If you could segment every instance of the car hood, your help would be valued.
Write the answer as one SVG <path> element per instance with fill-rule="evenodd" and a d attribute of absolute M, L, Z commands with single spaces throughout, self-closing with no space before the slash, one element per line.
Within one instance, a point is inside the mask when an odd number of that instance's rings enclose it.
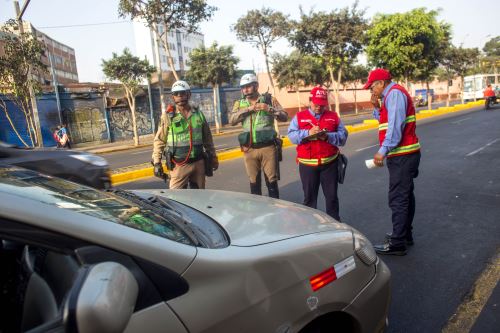
<path fill-rule="evenodd" d="M 290 202 L 266 197 L 234 192 L 211 190 L 162 190 L 152 191 L 148 190 L 149 193 L 171 199 L 191 207 L 207 215 L 219 223 L 226 231 L 230 237 L 231 245 L 238 246 L 252 246 L 320 232 L 340 232 L 351 231 L 350 227 L 336 221 L 323 212 Z"/>

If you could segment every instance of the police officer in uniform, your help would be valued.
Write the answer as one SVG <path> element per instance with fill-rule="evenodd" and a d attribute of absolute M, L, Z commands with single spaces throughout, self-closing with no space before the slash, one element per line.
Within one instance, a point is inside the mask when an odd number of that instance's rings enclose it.
<path fill-rule="evenodd" d="M 304 205 L 317 209 L 317 200 L 320 184 L 325 197 L 326 213 L 340 222 L 339 210 L 338 187 L 339 170 L 338 166 L 339 146 L 343 146 L 346 142 L 348 133 L 340 119 L 336 113 L 328 109 L 327 91 L 320 87 L 314 87 L 310 93 L 310 109 L 297 113 L 290 123 L 288 131 L 288 136 L 291 142 L 297 145 L 297 161 L 299 165 L 299 172 L 304 193 Z"/>
<path fill-rule="evenodd" d="M 253 74 L 245 74 L 240 81 L 240 86 L 242 94 L 242 99 L 234 103 L 233 109 L 229 116 L 229 121 L 233 126 L 241 122 L 243 126 L 243 132 L 239 135 L 238 139 L 243 152 L 246 171 L 250 181 L 250 190 L 252 194 L 262 195 L 261 182 L 261 174 L 263 171 L 268 191 L 269 197 L 275 198 L 279 198 L 278 179 L 278 159 L 277 134 L 274 128 L 274 119 L 283 122 L 287 120 L 288 116 L 276 99 L 269 94 L 259 94 L 257 77 Z"/>
<path fill-rule="evenodd" d="M 218 169 L 218 161 L 214 147 L 212 135 L 208 124 L 202 112 L 196 107 L 190 105 L 189 100 L 191 96 L 190 86 L 184 81 L 176 81 L 171 89 L 174 106 L 162 114 L 160 124 L 154 140 L 152 157 L 154 166 L 154 175 L 161 178 L 165 177 L 161 161 L 164 151 L 170 178 L 169 189 L 184 189 L 188 186 L 201 189 L 205 188 L 206 165 L 214 170 Z"/>

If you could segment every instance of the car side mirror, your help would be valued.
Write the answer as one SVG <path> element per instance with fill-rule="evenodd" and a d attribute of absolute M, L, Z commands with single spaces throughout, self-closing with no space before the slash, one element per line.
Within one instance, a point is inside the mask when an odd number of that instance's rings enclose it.
<path fill-rule="evenodd" d="M 82 270 L 78 275 L 65 305 L 64 316 L 64 324 L 67 331 L 73 331 L 81 333 L 90 333 L 98 332 L 107 333 L 122 332 L 127 325 L 133 313 L 138 295 L 138 283 L 130 271 L 122 265 L 114 262 L 103 262 Z"/>

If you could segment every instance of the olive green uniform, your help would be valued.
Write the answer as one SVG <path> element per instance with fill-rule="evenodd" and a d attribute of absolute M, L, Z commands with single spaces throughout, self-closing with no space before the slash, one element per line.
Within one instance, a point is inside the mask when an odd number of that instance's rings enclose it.
<path fill-rule="evenodd" d="M 229 121 L 231 125 L 235 125 L 241 122 L 243 126 L 243 132 L 239 135 L 238 139 L 244 153 L 244 159 L 246 171 L 250 182 L 251 193 L 256 194 L 261 194 L 261 182 L 260 177 L 261 171 L 263 171 L 270 196 L 278 197 L 277 180 L 278 180 L 277 167 L 277 159 L 275 140 L 277 136 L 274 126 L 274 118 L 283 123 L 289 117 L 275 98 L 267 102 L 270 108 L 269 112 L 263 111 L 253 111 L 253 105 L 256 103 L 265 103 L 264 96 L 260 94 L 258 100 L 252 103 L 246 99 L 235 101 L 232 111 L 229 116 Z M 275 188 L 276 195 L 272 195 L 271 187 Z"/>
<path fill-rule="evenodd" d="M 177 162 L 173 170 L 170 170 L 170 179 L 169 188 L 174 189 L 187 187 L 188 182 L 196 184 L 198 188 L 205 189 L 205 170 L 203 156 L 203 150 L 209 152 L 211 156 L 216 156 L 212 135 L 208 124 L 205 119 L 203 113 L 196 108 L 191 106 L 191 110 L 185 119 L 181 113 L 177 112 L 171 117 L 166 113 L 162 114 L 159 126 L 153 144 L 153 153 L 152 155 L 153 163 L 161 163 L 162 155 L 166 148 L 172 152 L 174 161 Z"/>

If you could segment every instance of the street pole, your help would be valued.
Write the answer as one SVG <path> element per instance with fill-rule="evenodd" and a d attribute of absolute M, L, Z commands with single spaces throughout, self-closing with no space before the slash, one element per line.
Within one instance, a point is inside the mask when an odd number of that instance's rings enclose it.
<path fill-rule="evenodd" d="M 35 127 L 35 138 L 36 143 L 39 147 L 43 147 L 43 142 L 39 117 L 37 105 L 36 98 L 33 88 L 30 84 L 29 87 L 29 91 L 32 109 L 32 114 Z M 22 11 L 21 10 L 18 1 L 14 1 L 14 5 L 19 28 L 20 38 L 22 38 L 22 34 L 24 33 L 24 29 L 22 20 L 22 16 L 24 13 L 30 0 L 28 0 L 24 3 Z M 31 65 L 28 66 L 28 71 L 27 75 L 28 79 L 31 79 Z M 29 129 L 29 124 L 27 124 L 27 125 Z"/>
<path fill-rule="evenodd" d="M 155 134 L 155 124 L 153 108 L 152 95 L 151 90 L 151 86 L 149 77 L 148 76 L 147 81 L 148 95 L 150 112 L 151 122 L 151 127 L 153 135 Z"/>
<path fill-rule="evenodd" d="M 159 47 L 159 41 L 157 37 L 154 40 L 154 51 L 156 56 L 157 64 L 156 63 L 157 69 L 158 81 L 160 94 L 161 110 L 162 113 L 166 112 L 166 103 L 164 94 L 164 90 L 161 63 Z"/>
<path fill-rule="evenodd" d="M 53 82 L 55 93 L 57 105 L 59 121 L 59 124 L 62 125 L 63 123 L 61 110 L 61 106 L 59 93 L 58 88 L 58 83 L 53 64 L 53 54 L 49 52 L 47 47 L 47 52 L 48 54 L 51 71 Z"/>

